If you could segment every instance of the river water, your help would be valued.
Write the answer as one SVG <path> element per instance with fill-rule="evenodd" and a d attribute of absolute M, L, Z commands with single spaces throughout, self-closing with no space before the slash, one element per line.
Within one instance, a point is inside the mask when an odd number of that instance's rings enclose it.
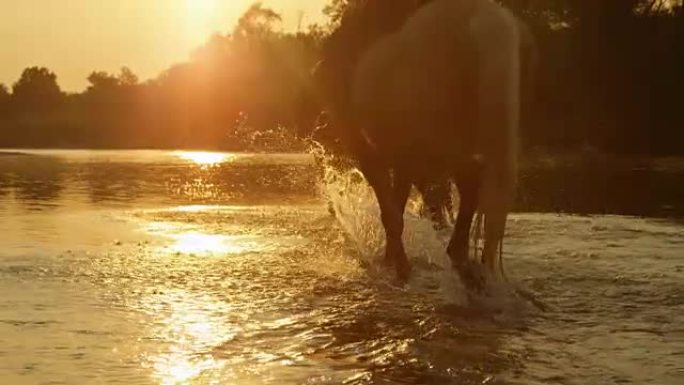
<path fill-rule="evenodd" d="M 456 275 L 449 270 L 444 248 L 448 233 L 436 233 L 418 214 L 419 199 L 411 202 L 404 239 L 415 269 L 409 285 L 399 287 L 375 258 L 383 243 L 373 195 L 353 172 L 323 180 L 307 155 L 253 155 L 160 151 L 25 151 L 0 154 L 0 383 L 5 384 L 611 384 L 684 384 L 684 225 L 674 220 L 638 217 L 519 213 L 511 216 L 505 248 L 505 260 L 510 283 L 497 288 L 491 298 L 467 299 Z M 516 287 L 535 297 L 534 302 L 514 294 Z"/>

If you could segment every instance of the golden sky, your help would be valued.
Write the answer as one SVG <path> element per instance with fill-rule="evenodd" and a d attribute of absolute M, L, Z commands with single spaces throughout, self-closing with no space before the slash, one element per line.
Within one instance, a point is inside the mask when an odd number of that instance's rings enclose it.
<path fill-rule="evenodd" d="M 122 66 L 128 66 L 143 79 L 151 78 L 174 63 L 182 61 L 214 32 L 229 32 L 241 14 L 255 0 L 0 0 L 0 82 L 10 87 L 18 78 L 25 67 L 34 65 L 45 66 L 56 72 L 63 90 L 80 91 L 86 86 L 86 76 L 95 69 L 116 72 Z M 264 0 L 263 3 L 284 15 L 286 28 L 295 29 L 301 13 L 305 23 L 322 19 L 320 12 L 327 0 Z"/>

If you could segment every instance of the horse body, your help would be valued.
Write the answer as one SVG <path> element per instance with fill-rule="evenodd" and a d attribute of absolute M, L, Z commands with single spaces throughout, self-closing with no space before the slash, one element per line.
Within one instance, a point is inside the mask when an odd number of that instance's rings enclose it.
<path fill-rule="evenodd" d="M 484 219 L 484 246 L 482 258 L 490 274 L 498 271 L 500 244 L 503 238 L 506 219 L 514 195 L 517 171 L 519 105 L 523 24 L 508 10 L 489 0 L 432 0 L 418 9 L 398 30 L 376 40 L 360 57 L 352 72 L 348 106 L 342 115 L 348 131 L 346 140 L 377 197 L 386 234 L 386 258 L 395 264 L 399 277 L 407 278 L 410 268 L 402 243 L 403 213 L 411 184 L 455 178 L 461 198 L 459 213 L 448 251 L 453 263 L 467 283 L 475 283 L 469 257 L 469 235 L 474 213 L 479 210 Z"/>
<path fill-rule="evenodd" d="M 352 108 L 357 124 L 361 126 L 366 140 L 377 146 L 382 154 L 404 156 L 408 147 L 432 158 L 445 159 L 465 154 L 454 149 L 486 151 L 498 138 L 500 129 L 496 124 L 492 136 L 475 144 L 476 135 L 493 125 L 479 124 L 480 120 L 488 115 L 481 109 L 506 88 L 511 95 L 500 102 L 512 108 L 508 115 L 516 110 L 518 84 L 505 84 L 518 79 L 517 58 L 518 30 L 516 18 L 503 8 L 486 0 L 435 0 L 422 8 L 408 20 L 402 29 L 380 39 L 368 49 L 361 59 L 354 73 L 351 92 Z M 518 120 L 516 116 L 510 116 L 510 121 Z M 414 162 L 423 158 L 416 156 Z"/>

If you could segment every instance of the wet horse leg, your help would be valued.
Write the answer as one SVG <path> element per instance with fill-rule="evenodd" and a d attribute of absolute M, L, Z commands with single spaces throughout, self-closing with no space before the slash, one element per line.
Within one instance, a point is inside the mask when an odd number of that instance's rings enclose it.
<path fill-rule="evenodd" d="M 477 116 L 478 142 L 486 163 L 483 170 L 479 207 L 484 216 L 484 235 L 483 262 L 488 273 L 494 275 L 501 274 L 501 245 L 505 232 L 507 216 L 512 207 L 516 190 L 518 167 L 520 104 L 521 47 L 520 24 L 512 17 L 492 15 L 494 17 L 483 17 L 478 23 L 474 23 L 473 36 L 478 37 L 478 61 L 479 65 L 478 78 Z"/>
<path fill-rule="evenodd" d="M 396 265 L 397 274 L 400 280 L 407 280 L 411 269 L 404 249 L 402 237 L 404 226 L 404 213 L 411 187 L 411 181 L 407 174 L 395 168 L 392 180 L 392 189 L 393 197 L 392 202 L 398 215 L 395 218 L 395 226 L 396 231 L 393 235 L 392 244 L 392 248 L 388 248 L 389 253 L 394 256 L 394 261 Z M 390 245 L 389 239 L 387 245 Z"/>
<path fill-rule="evenodd" d="M 474 215 L 478 206 L 479 183 L 480 179 L 477 167 L 473 166 L 468 168 L 466 171 L 457 176 L 456 180 L 460 198 L 460 204 L 454 229 L 447 251 L 454 267 L 459 273 L 465 285 L 472 287 L 477 287 L 479 283 L 473 273 L 469 259 L 469 253 L 470 231 Z"/>
<path fill-rule="evenodd" d="M 444 215 L 442 216 L 445 221 L 445 225 L 447 224 L 446 219 L 447 218 L 453 222 L 453 206 L 451 192 L 451 185 L 450 181 L 447 181 L 439 185 L 441 201 L 442 213 L 446 212 L 446 218 Z"/>
<path fill-rule="evenodd" d="M 394 263 L 399 280 L 407 280 L 410 273 L 410 267 L 403 244 L 402 237 L 404 224 L 403 213 L 410 189 L 410 181 L 400 173 L 395 173 L 395 178 L 391 177 L 389 168 L 381 166 L 375 162 L 366 161 L 361 164 L 365 176 L 375 193 L 381 212 L 381 219 L 386 235 L 385 257 L 388 262 Z"/>

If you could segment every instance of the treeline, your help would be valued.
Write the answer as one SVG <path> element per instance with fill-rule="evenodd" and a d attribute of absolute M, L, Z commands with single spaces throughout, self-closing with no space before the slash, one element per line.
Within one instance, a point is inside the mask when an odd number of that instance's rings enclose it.
<path fill-rule="evenodd" d="M 531 146 L 543 146 L 557 149 L 587 147 L 618 153 L 634 153 L 655 155 L 684 154 L 684 112 L 681 107 L 684 100 L 684 14 L 681 1 L 665 0 L 505 0 L 528 24 L 536 37 L 539 51 L 535 93 L 525 106 L 523 133 L 525 143 Z"/>
<path fill-rule="evenodd" d="M 282 150 L 291 145 L 284 138 L 309 133 L 317 107 L 308 88 L 309 72 L 318 59 L 321 42 L 345 8 L 359 2 L 384 0 L 332 0 L 327 10 L 331 23 L 295 33 L 280 32 L 278 14 L 257 4 L 248 10 L 231 33 L 214 36 L 194 53 L 192 60 L 172 67 L 153 80 L 141 83 L 131 71 L 125 68 L 118 74 L 95 72 L 88 77 L 89 86 L 83 93 L 67 94 L 60 90 L 56 76 L 46 68 L 28 68 L 11 88 L 0 87 L 0 147 L 124 147 L 248 149 L 255 142 L 268 144 L 271 149 Z M 525 91 L 523 141 L 529 147 L 543 147 L 555 151 L 590 147 L 603 151 L 659 155 L 684 153 L 684 15 L 681 3 L 665 0 L 501 0 L 526 21 L 536 37 L 540 59 L 535 70 L 534 85 Z M 427 0 L 387 0 L 388 16 L 397 1 L 431 1 Z"/>
<path fill-rule="evenodd" d="M 190 61 L 173 66 L 152 80 L 142 83 L 130 69 L 124 67 L 118 75 L 96 71 L 87 78 L 89 85 L 83 92 L 70 94 L 61 91 L 56 75 L 47 68 L 35 67 L 27 68 L 11 89 L 0 87 L 0 147 L 165 148 L 195 148 L 237 150 L 247 149 L 255 142 L 266 143 L 275 150 L 283 150 L 284 130 L 303 130 L 313 115 L 306 100 L 305 86 L 311 69 L 314 65 L 322 33 L 315 26 L 298 33 L 280 33 L 280 15 L 256 3 L 242 16 L 234 30 L 227 34 L 216 34 L 193 53 Z"/>

